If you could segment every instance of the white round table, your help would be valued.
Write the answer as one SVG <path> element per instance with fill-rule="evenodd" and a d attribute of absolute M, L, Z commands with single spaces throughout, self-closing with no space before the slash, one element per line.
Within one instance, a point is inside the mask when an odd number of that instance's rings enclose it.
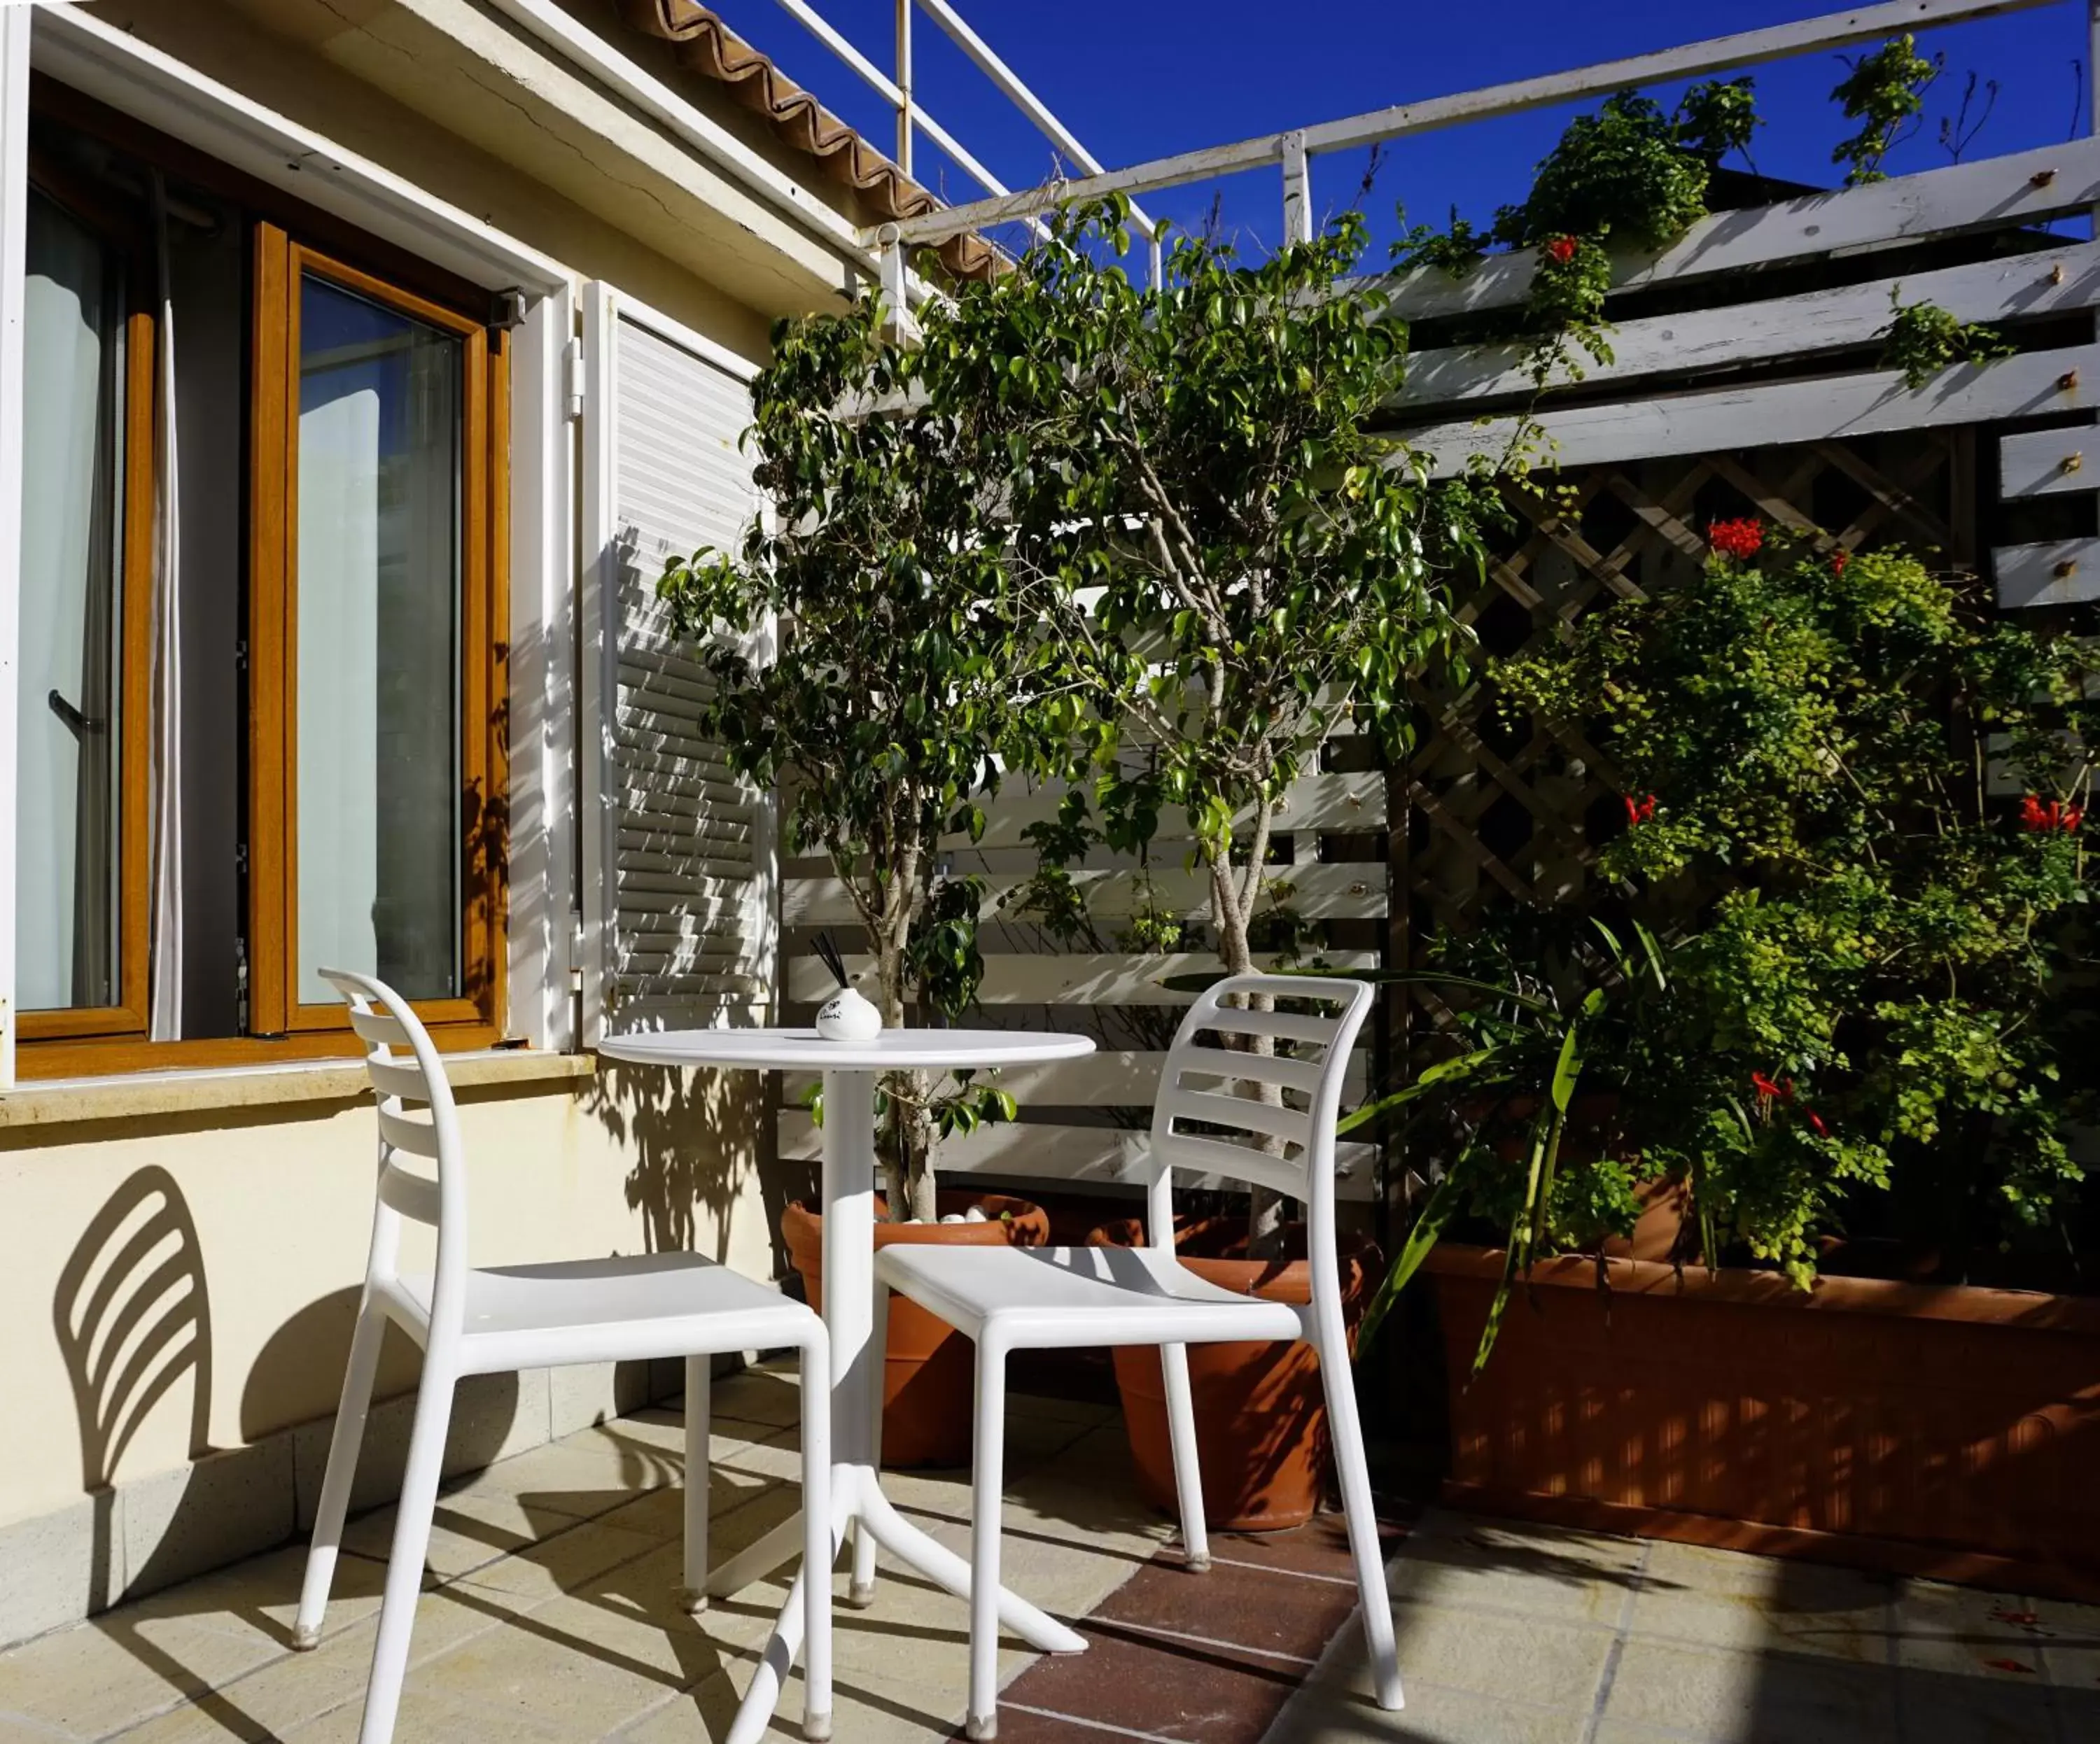
<path fill-rule="evenodd" d="M 822 1071 L 824 1092 L 821 1199 L 823 1219 L 823 1295 L 832 1356 L 832 1531 L 835 1555 L 851 1527 L 856 1544 L 851 1598 L 863 1604 L 871 1596 L 876 1544 L 965 1601 L 971 1583 L 968 1562 L 903 1519 L 880 1488 L 878 1435 L 883 1354 L 871 1348 L 876 1318 L 874 1278 L 875 1100 L 877 1078 L 889 1071 L 987 1068 L 1085 1056 L 1095 1045 L 1085 1037 L 1002 1031 L 911 1029 L 885 1032 L 867 1045 L 827 1042 L 811 1029 L 714 1029 L 636 1034 L 602 1040 L 598 1052 L 613 1059 L 652 1066 Z M 791 1590 L 730 1736 L 752 1737 L 769 1720 L 788 1671 L 801 1646 L 802 1611 L 797 1592 Z M 793 1517 L 708 1574 L 706 1593 L 723 1596 L 738 1591 L 794 1557 L 801 1539 Z M 1042 1651 L 1074 1653 L 1084 1650 L 1084 1638 L 1018 1596 L 1002 1589 L 997 1608 L 1001 1625 Z"/>

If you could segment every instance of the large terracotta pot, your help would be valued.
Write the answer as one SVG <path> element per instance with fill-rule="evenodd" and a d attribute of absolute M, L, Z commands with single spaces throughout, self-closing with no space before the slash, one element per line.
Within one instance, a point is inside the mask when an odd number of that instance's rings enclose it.
<path fill-rule="evenodd" d="M 961 1466 L 968 1464 L 972 1452 L 974 1368 L 972 1346 L 964 1336 L 906 1297 L 893 1295 L 889 1304 L 887 1346 L 885 1362 L 882 1461 L 892 1468 Z M 986 1221 L 972 1223 L 893 1224 L 884 1221 L 885 1202 L 876 1196 L 876 1249 L 901 1242 L 1040 1246 L 1048 1240 L 1049 1221 L 1040 1208 L 1026 1200 L 955 1189 L 938 1194 L 938 1209 L 942 1216 L 980 1208 Z M 822 1213 L 797 1200 L 788 1206 L 781 1221 L 783 1236 L 811 1306 L 822 1312 Z"/>
<path fill-rule="evenodd" d="M 2100 1576 L 2100 1299 L 1828 1276 L 1806 1294 L 1774 1274 L 1608 1259 L 1605 1293 L 1593 1257 L 1542 1261 L 1511 1302 L 1485 1373 L 1464 1385 L 1503 1261 L 1501 1252 L 1445 1243 L 1426 1262 L 1445 1348 L 1450 1416 L 1449 1500 L 1483 1511 L 1775 1554 L 1796 1554 L 2063 1596 L 2093 1596 Z"/>
<path fill-rule="evenodd" d="M 1277 1531 L 1304 1525 L 1317 1508 L 1328 1467 L 1326 1416 L 1318 1359 L 1308 1343 L 1258 1342 L 1191 1345 L 1188 1349 L 1207 1525 L 1219 1530 Z M 1311 1278 L 1302 1225 L 1285 1231 L 1286 1260 L 1272 1262 L 1246 1259 L 1243 1220 L 1176 1218 L 1178 1257 L 1196 1275 L 1238 1293 L 1299 1305 L 1310 1301 Z M 1118 1346 L 1112 1353 L 1127 1433 L 1141 1491 L 1154 1505 L 1172 1513 L 1177 1508 L 1162 1366 L 1156 1349 Z M 1376 1246 L 1366 1239 L 1343 1235 L 1339 1243 L 1345 1313 L 1352 1336 L 1383 1269 Z M 1088 1238 L 1092 1245 L 1132 1246 L 1145 1239 L 1143 1222 L 1132 1219 L 1097 1227 Z"/>

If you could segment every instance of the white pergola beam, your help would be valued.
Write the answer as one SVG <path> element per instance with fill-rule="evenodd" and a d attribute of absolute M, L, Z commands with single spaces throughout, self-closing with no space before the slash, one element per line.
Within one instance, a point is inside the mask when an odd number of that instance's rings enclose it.
<path fill-rule="evenodd" d="M 2027 10 L 2057 0 L 1886 0 L 1882 3 L 1794 23 L 1715 37 L 1652 53 L 1367 112 L 1301 129 L 1308 155 L 1348 149 L 1391 139 L 1702 73 L 1756 65 L 1814 50 Z M 1067 203 L 1118 192 L 1133 194 L 1156 191 L 1282 162 L 1287 132 L 1278 133 L 1153 160 L 1128 168 L 1046 185 L 1014 195 L 950 207 L 907 221 L 900 228 L 907 243 L 924 243 L 1043 214 Z"/>

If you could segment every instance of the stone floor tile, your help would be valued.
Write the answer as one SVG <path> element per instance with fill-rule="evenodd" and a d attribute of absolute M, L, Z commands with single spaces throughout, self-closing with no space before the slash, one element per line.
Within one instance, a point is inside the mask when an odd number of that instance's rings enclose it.
<path fill-rule="evenodd" d="M 1449 1689 L 1537 1707 L 1590 1711 L 1612 1643 L 1612 1631 L 1544 1618 L 1532 1618 L 1401 1600 L 1394 1605 L 1397 1654 L 1403 1680 L 1414 1676 Z M 1333 1673 L 1356 1693 L 1369 1696 L 1372 1677 L 1352 1621 L 1343 1621 L 1330 1664 Z"/>
<path fill-rule="evenodd" d="M 710 1418 L 778 1426 L 796 1424 L 800 1419 L 801 1407 L 799 1378 L 793 1365 L 764 1366 L 752 1367 L 735 1376 L 714 1381 L 710 1389 Z"/>
<path fill-rule="evenodd" d="M 0 1711 L 0 1744 L 70 1744 L 72 1735 L 13 1715 Z"/>
<path fill-rule="evenodd" d="M 320 1647 L 308 1653 L 285 1652 L 266 1664 L 122 1736 L 127 1744 L 253 1744 L 283 1737 L 348 1703 L 353 1720 L 361 1710 L 377 1631 L 377 1615 L 370 1615 L 326 1638 Z M 407 1689 L 416 1691 L 425 1664 L 473 1636 L 502 1627 L 510 1614 L 486 1601 L 464 1603 L 450 1594 L 426 1592 L 419 1599 L 411 1641 Z M 404 1720 L 396 1733 L 404 1744 L 425 1735 L 411 1731 Z"/>
<path fill-rule="evenodd" d="M 135 1615 L 126 1606 L 54 1632 L 0 1655 L 0 1712 L 81 1737 L 96 1738 L 138 1724 L 256 1667 L 282 1650 L 258 1632 L 244 1636 L 198 1625 L 178 1614 Z"/>
<path fill-rule="evenodd" d="M 1938 1582 L 1912 1579 L 1898 1583 L 1891 1609 L 1896 1634 L 1895 1661 L 1907 1670 L 2023 1683 L 2047 1680 L 2042 1652 L 2047 1645 L 2037 1627 L 2025 1619 L 2042 1614 L 2024 1601 Z"/>
<path fill-rule="evenodd" d="M 580 1523 L 567 1532 L 527 1547 L 448 1583 L 468 1589 L 537 1601 L 558 1596 L 620 1564 L 638 1560 L 659 1547 L 657 1539 L 594 1522 Z"/>
<path fill-rule="evenodd" d="M 833 1734 L 840 1744 L 941 1744 L 955 1733 L 961 1722 L 964 1702 L 959 1695 L 951 1707 L 942 1706 L 938 1694 L 904 1679 L 893 1680 L 841 1670 L 834 1680 Z M 612 1735 L 621 1744 L 720 1744 L 735 1713 L 750 1672 L 748 1667 L 741 1667 L 675 1697 Z M 803 1702 L 803 1681 L 798 1670 L 786 1684 L 767 1738 L 783 1743 L 800 1738 Z"/>
<path fill-rule="evenodd" d="M 1626 1620 L 1629 1634 L 1750 1651 L 1820 1654 L 1873 1666 L 1888 1663 L 1895 1583 L 1884 1577 L 1802 1561 L 1785 1562 L 1694 1546 L 1652 1544 Z"/>
<path fill-rule="evenodd" d="M 1895 1673 L 1886 1666 L 1864 1666 L 1826 1658 L 1676 1645 L 1636 1637 L 1625 1643 L 1603 1711 L 1607 1718 L 1754 1744 L 1785 1738 L 1790 1744 L 1880 1744 L 1897 1738 Z"/>
<path fill-rule="evenodd" d="M 1343 1694 L 1330 1680 L 1310 1683 L 1289 1702 L 1265 1737 L 1264 1744 L 1375 1744 L 1380 1740 L 1394 1744 L 1582 1744 L 1589 1720 L 1586 1711 L 1533 1707 L 1415 1679 L 1406 1686 L 1406 1707 L 1395 1713 L 1380 1710 L 1366 1693 Z"/>
<path fill-rule="evenodd" d="M 2090 1731 L 2053 1732 L 2054 1693 L 2045 1687 L 2022 1686 L 1979 1678 L 1904 1673 L 1899 1697 L 1904 1744 L 2043 1744 L 2059 1736 L 2067 1741 L 2099 1735 Z"/>
<path fill-rule="evenodd" d="M 684 1658 L 662 1630 L 614 1628 L 611 1617 L 573 1603 L 538 1606 L 497 1627 L 479 1633 L 417 1668 L 413 1682 L 423 1696 L 477 1715 L 477 1736 L 493 1739 L 518 1728 L 544 1729 L 570 1739 L 595 1738 L 652 1708 L 687 1682 L 686 1665 L 697 1677 L 713 1670 L 713 1657 L 697 1635 L 683 1637 L 692 1650 Z"/>
<path fill-rule="evenodd" d="M 1410 1529 L 1389 1570 L 1389 1588 L 1394 1598 L 1434 1605 L 1475 1608 L 1615 1627 L 1639 1576 L 1644 1547 L 1639 1541 L 1535 1526 L 1508 1524 L 1434 1509 Z"/>

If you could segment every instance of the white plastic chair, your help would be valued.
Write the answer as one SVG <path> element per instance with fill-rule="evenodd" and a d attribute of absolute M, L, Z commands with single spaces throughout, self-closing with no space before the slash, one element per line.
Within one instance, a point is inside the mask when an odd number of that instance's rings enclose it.
<path fill-rule="evenodd" d="M 386 1322 L 390 1319 L 423 1347 L 423 1365 L 359 1743 L 387 1744 L 395 1724 L 456 1384 L 465 1376 L 576 1363 L 682 1357 L 686 1359 L 685 1580 L 688 1610 L 704 1608 L 708 1514 L 709 1354 L 792 1346 L 801 1352 L 804 1495 L 804 1568 L 795 1578 L 805 1603 L 805 1737 L 827 1739 L 831 1729 L 831 1571 L 828 1342 L 822 1321 L 809 1307 L 696 1254 L 678 1253 L 470 1270 L 467 1184 L 455 1106 L 441 1059 L 412 1008 L 386 986 L 360 973 L 322 971 L 349 1001 L 352 1027 L 366 1044 L 379 1126 L 377 1197 L 367 1271 L 295 1624 L 295 1648 L 318 1645 Z M 436 1227 L 435 1275 L 401 1275 L 396 1268 L 403 1218 Z M 755 1736 L 770 1716 L 759 1713 L 748 1729 Z M 412 1158 L 435 1165 L 428 1174 L 411 1165 Z"/>
<path fill-rule="evenodd" d="M 1245 975 L 1226 980 L 1201 996 L 1181 1025 L 1166 1062 L 1152 1127 L 1147 1246 L 1136 1249 L 887 1246 L 876 1254 L 877 1279 L 973 1337 L 977 1352 L 968 1737 L 978 1741 L 995 1737 L 997 1619 L 1006 1355 L 1013 1350 L 1154 1344 L 1161 1350 L 1185 1550 L 1193 1570 L 1209 1567 L 1186 1345 L 1192 1343 L 1306 1339 L 1318 1354 L 1379 1705 L 1391 1711 L 1403 1706 L 1392 1618 L 1354 1390 L 1342 1301 L 1335 1217 L 1335 1123 L 1351 1047 L 1374 997 L 1367 984 L 1337 979 Z M 1269 1187 L 1305 1203 L 1312 1300 L 1305 1308 L 1238 1295 L 1200 1279 L 1180 1264 L 1174 1250 L 1171 1169 L 1178 1166 Z M 1207 1034 L 1295 1045 L 1298 1055 L 1245 1053 L 1201 1042 Z M 1331 1016 L 1250 1007 L 1261 998 L 1336 1008 Z"/>

